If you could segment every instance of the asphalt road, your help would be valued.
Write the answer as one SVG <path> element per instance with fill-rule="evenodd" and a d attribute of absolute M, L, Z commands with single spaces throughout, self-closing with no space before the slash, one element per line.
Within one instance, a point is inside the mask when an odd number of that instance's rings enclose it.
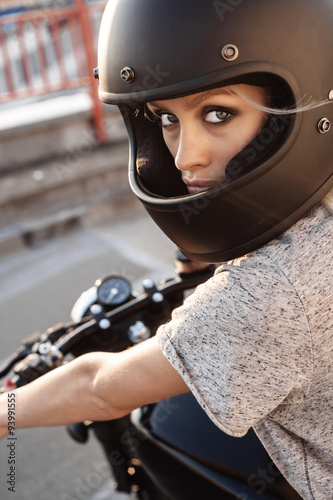
<path fill-rule="evenodd" d="M 144 278 L 151 277 L 158 280 L 174 275 L 172 262 L 174 247 L 139 206 L 135 212 L 120 219 L 94 227 L 88 227 L 57 239 L 41 243 L 36 247 L 19 251 L 0 260 L 0 313 L 1 323 L 0 338 L 1 344 L 0 359 L 4 359 L 18 347 L 20 340 L 34 331 L 42 331 L 61 321 L 68 321 L 72 305 L 81 292 L 92 286 L 97 278 L 107 274 L 122 274 L 134 282 L 134 288 L 140 291 L 140 283 Z M 118 500 L 129 498 L 111 491 L 112 480 L 102 451 L 92 435 L 87 445 L 81 445 L 71 440 L 63 427 L 22 430 L 16 432 L 15 454 L 16 466 L 15 491 L 8 491 L 7 475 L 10 471 L 8 462 L 10 450 L 5 439 L 0 444 L 0 500 L 76 500 L 80 499 L 101 500 Z"/>

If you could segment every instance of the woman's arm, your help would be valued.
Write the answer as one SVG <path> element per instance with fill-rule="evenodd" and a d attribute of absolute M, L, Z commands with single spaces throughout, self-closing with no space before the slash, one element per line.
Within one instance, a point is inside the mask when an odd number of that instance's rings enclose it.
<path fill-rule="evenodd" d="M 127 414 L 135 408 L 164 399 L 168 397 L 190 391 L 181 377 L 164 356 L 156 338 L 154 337 L 134 347 L 120 353 L 90 353 L 82 356 L 52 371 L 26 386 L 15 390 L 16 398 L 16 407 L 15 422 L 16 428 L 61 425 L 80 422 L 86 420 L 96 421 L 118 418 Z M 0 397 L 0 439 L 7 434 L 8 410 L 6 393 Z"/>

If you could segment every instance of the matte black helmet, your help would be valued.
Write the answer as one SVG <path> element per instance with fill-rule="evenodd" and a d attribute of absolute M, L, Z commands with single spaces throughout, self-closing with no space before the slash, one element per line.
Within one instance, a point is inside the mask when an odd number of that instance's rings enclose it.
<path fill-rule="evenodd" d="M 100 100 L 120 107 L 127 127 L 130 143 L 129 175 L 131 187 L 156 223 L 187 257 L 199 261 L 220 262 L 232 259 L 257 249 L 279 235 L 297 221 L 322 199 L 333 185 L 333 132 L 330 128 L 333 116 L 333 0 L 109 0 L 103 17 L 100 34 L 98 63 Z M 302 112 L 274 117 L 268 121 L 257 137 L 228 165 L 229 181 L 199 193 L 189 196 L 163 140 L 159 125 L 145 115 L 145 102 L 178 97 L 234 83 L 244 83 L 271 87 L 273 106 L 294 108 L 305 99 L 328 102 L 324 105 Z"/>

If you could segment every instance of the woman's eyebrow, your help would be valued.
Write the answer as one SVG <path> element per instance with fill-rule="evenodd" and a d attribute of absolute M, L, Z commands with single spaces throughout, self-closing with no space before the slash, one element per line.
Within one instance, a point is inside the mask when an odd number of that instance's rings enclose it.
<path fill-rule="evenodd" d="M 216 88 L 218 89 L 213 89 L 202 93 L 193 95 L 188 101 L 187 103 L 187 107 L 189 108 L 193 108 L 199 105 L 204 101 L 212 97 L 221 95 L 228 96 L 233 96 L 232 92 L 231 91 L 224 88 Z"/>
<path fill-rule="evenodd" d="M 225 88 L 218 88 L 189 96 L 186 102 L 186 106 L 190 109 L 194 108 L 199 105 L 206 100 L 212 97 L 221 95 L 233 97 L 234 95 L 232 91 Z M 153 108 L 160 109 L 161 107 L 159 101 L 151 101 L 146 104 L 153 112 Z M 163 101 L 167 104 L 167 99 Z"/>

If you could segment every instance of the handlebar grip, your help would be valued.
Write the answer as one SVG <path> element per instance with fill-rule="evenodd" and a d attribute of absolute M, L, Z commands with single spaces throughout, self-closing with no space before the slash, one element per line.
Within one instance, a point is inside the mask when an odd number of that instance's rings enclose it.
<path fill-rule="evenodd" d="M 38 353 L 28 355 L 24 360 L 23 360 L 16 365 L 14 371 L 15 374 L 12 378 L 12 382 L 16 387 L 20 387 L 29 383 L 43 375 L 54 368 L 54 366 L 50 366 L 45 360 L 44 361 Z"/>

